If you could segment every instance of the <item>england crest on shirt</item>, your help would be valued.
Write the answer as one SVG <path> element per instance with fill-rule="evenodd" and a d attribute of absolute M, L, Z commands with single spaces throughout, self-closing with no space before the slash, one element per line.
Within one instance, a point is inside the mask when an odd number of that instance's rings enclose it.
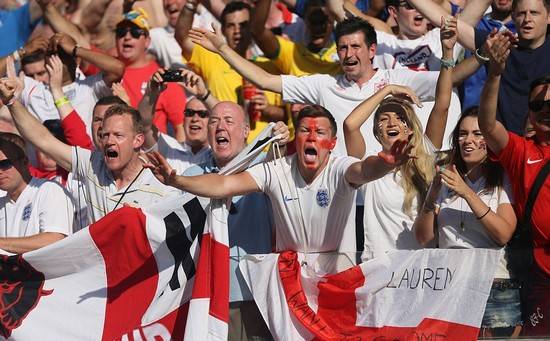
<path fill-rule="evenodd" d="M 319 189 L 316 195 L 316 200 L 319 206 L 323 208 L 328 206 L 330 202 L 330 198 L 327 189 Z"/>
<path fill-rule="evenodd" d="M 28 221 L 30 217 L 32 210 L 32 203 L 30 203 L 24 207 L 22 215 L 22 220 L 24 221 Z"/>

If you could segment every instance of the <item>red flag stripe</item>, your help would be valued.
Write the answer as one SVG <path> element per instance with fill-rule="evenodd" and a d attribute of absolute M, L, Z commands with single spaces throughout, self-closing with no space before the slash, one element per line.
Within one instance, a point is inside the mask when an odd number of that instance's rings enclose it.
<path fill-rule="evenodd" d="M 192 299 L 199 298 L 210 298 L 210 315 L 228 323 L 229 317 L 228 307 L 229 287 L 229 250 L 228 246 L 213 239 L 210 233 L 205 233 L 202 238 L 200 249 L 199 263 L 198 263 L 192 295 Z"/>
<path fill-rule="evenodd" d="M 145 217 L 140 209 L 125 207 L 111 213 L 96 223 L 90 226 L 89 232 L 102 255 L 105 263 L 107 282 L 107 299 L 103 335 L 102 340 L 111 340 L 119 338 L 123 334 L 131 333 L 134 328 L 141 325 L 141 320 L 155 294 L 158 281 L 158 271 L 156 262 L 147 237 Z"/>
<path fill-rule="evenodd" d="M 456 323 L 426 318 L 416 327 L 405 327 L 385 326 L 380 328 L 356 326 L 356 307 L 355 290 L 364 284 L 365 279 L 360 267 L 356 266 L 338 274 L 325 277 L 325 281 L 318 282 L 318 309 L 316 313 L 308 304 L 307 299 L 302 287 L 300 277 L 300 266 L 296 252 L 287 251 L 280 254 L 278 264 L 279 273 L 289 309 L 296 319 L 314 335 L 316 340 L 344 340 L 348 339 L 361 340 L 370 340 L 376 337 L 409 340 L 425 339 L 476 340 L 479 328 L 469 326 Z"/>

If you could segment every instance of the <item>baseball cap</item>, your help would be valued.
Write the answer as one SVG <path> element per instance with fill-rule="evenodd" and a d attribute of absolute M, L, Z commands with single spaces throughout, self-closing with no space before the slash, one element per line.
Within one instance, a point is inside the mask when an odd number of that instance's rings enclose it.
<path fill-rule="evenodd" d="M 131 23 L 144 30 L 149 31 L 150 28 L 147 20 L 148 18 L 147 12 L 142 8 L 137 8 L 133 10 L 124 14 L 122 19 L 117 25 L 117 27 L 125 23 Z"/>

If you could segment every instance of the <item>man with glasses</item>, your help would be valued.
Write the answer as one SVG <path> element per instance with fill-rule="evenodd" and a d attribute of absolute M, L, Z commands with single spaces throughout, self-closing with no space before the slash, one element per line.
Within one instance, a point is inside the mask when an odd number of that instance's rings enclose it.
<path fill-rule="evenodd" d="M 503 124 L 497 120 L 497 106 L 500 86 L 507 66 L 507 59 L 510 53 L 510 44 L 507 37 L 500 33 L 490 39 L 491 44 L 489 72 L 481 96 L 479 111 L 479 126 L 487 144 L 508 174 L 513 190 L 515 206 L 518 217 L 524 217 L 527 200 L 536 177 L 550 160 L 550 76 L 547 75 L 532 82 L 528 96 L 528 116 L 535 130 L 534 138 L 525 138 L 507 130 Z M 530 271 L 522 302 L 522 309 L 524 321 L 522 335 L 535 336 L 547 336 L 550 329 L 550 272 L 550 187 L 550 176 L 546 178 L 533 204 L 530 225 L 530 233 L 532 240 L 534 263 Z"/>
<path fill-rule="evenodd" d="M 28 159 L 25 153 L 25 142 L 20 136 L 10 133 L 0 133 L 0 189 L 6 192 L 0 199 L 0 249 L 8 252 L 20 254 L 40 248 L 62 239 L 72 233 L 73 209 L 69 196 L 58 183 L 44 179 L 35 178 L 30 175 L 28 169 Z"/>
<path fill-rule="evenodd" d="M 144 94 L 148 82 L 153 74 L 159 69 L 159 65 L 148 57 L 147 49 L 151 42 L 149 34 L 149 25 L 147 21 L 147 14 L 141 9 L 125 13 L 124 18 L 116 25 L 116 46 L 118 57 L 126 66 L 122 80 L 122 84 L 130 99 L 130 103 L 133 107 L 137 107 Z M 172 126 L 175 138 L 179 141 L 184 141 L 183 120 L 183 114 L 186 98 L 183 89 L 175 84 L 168 83 L 166 90 L 157 101 L 153 118 L 153 124 L 163 133 L 168 134 L 167 122 Z"/>

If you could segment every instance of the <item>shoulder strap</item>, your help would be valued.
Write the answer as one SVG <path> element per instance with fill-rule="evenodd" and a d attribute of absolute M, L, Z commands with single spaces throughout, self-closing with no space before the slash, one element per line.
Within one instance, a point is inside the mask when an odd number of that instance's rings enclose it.
<path fill-rule="evenodd" d="M 550 159 L 538 173 L 532 186 L 529 193 L 526 204 L 524 213 L 524 217 L 523 221 L 525 226 L 531 226 L 531 219 L 532 211 L 534 204 L 535 200 L 537 197 L 539 192 L 547 177 L 550 172 Z"/>

